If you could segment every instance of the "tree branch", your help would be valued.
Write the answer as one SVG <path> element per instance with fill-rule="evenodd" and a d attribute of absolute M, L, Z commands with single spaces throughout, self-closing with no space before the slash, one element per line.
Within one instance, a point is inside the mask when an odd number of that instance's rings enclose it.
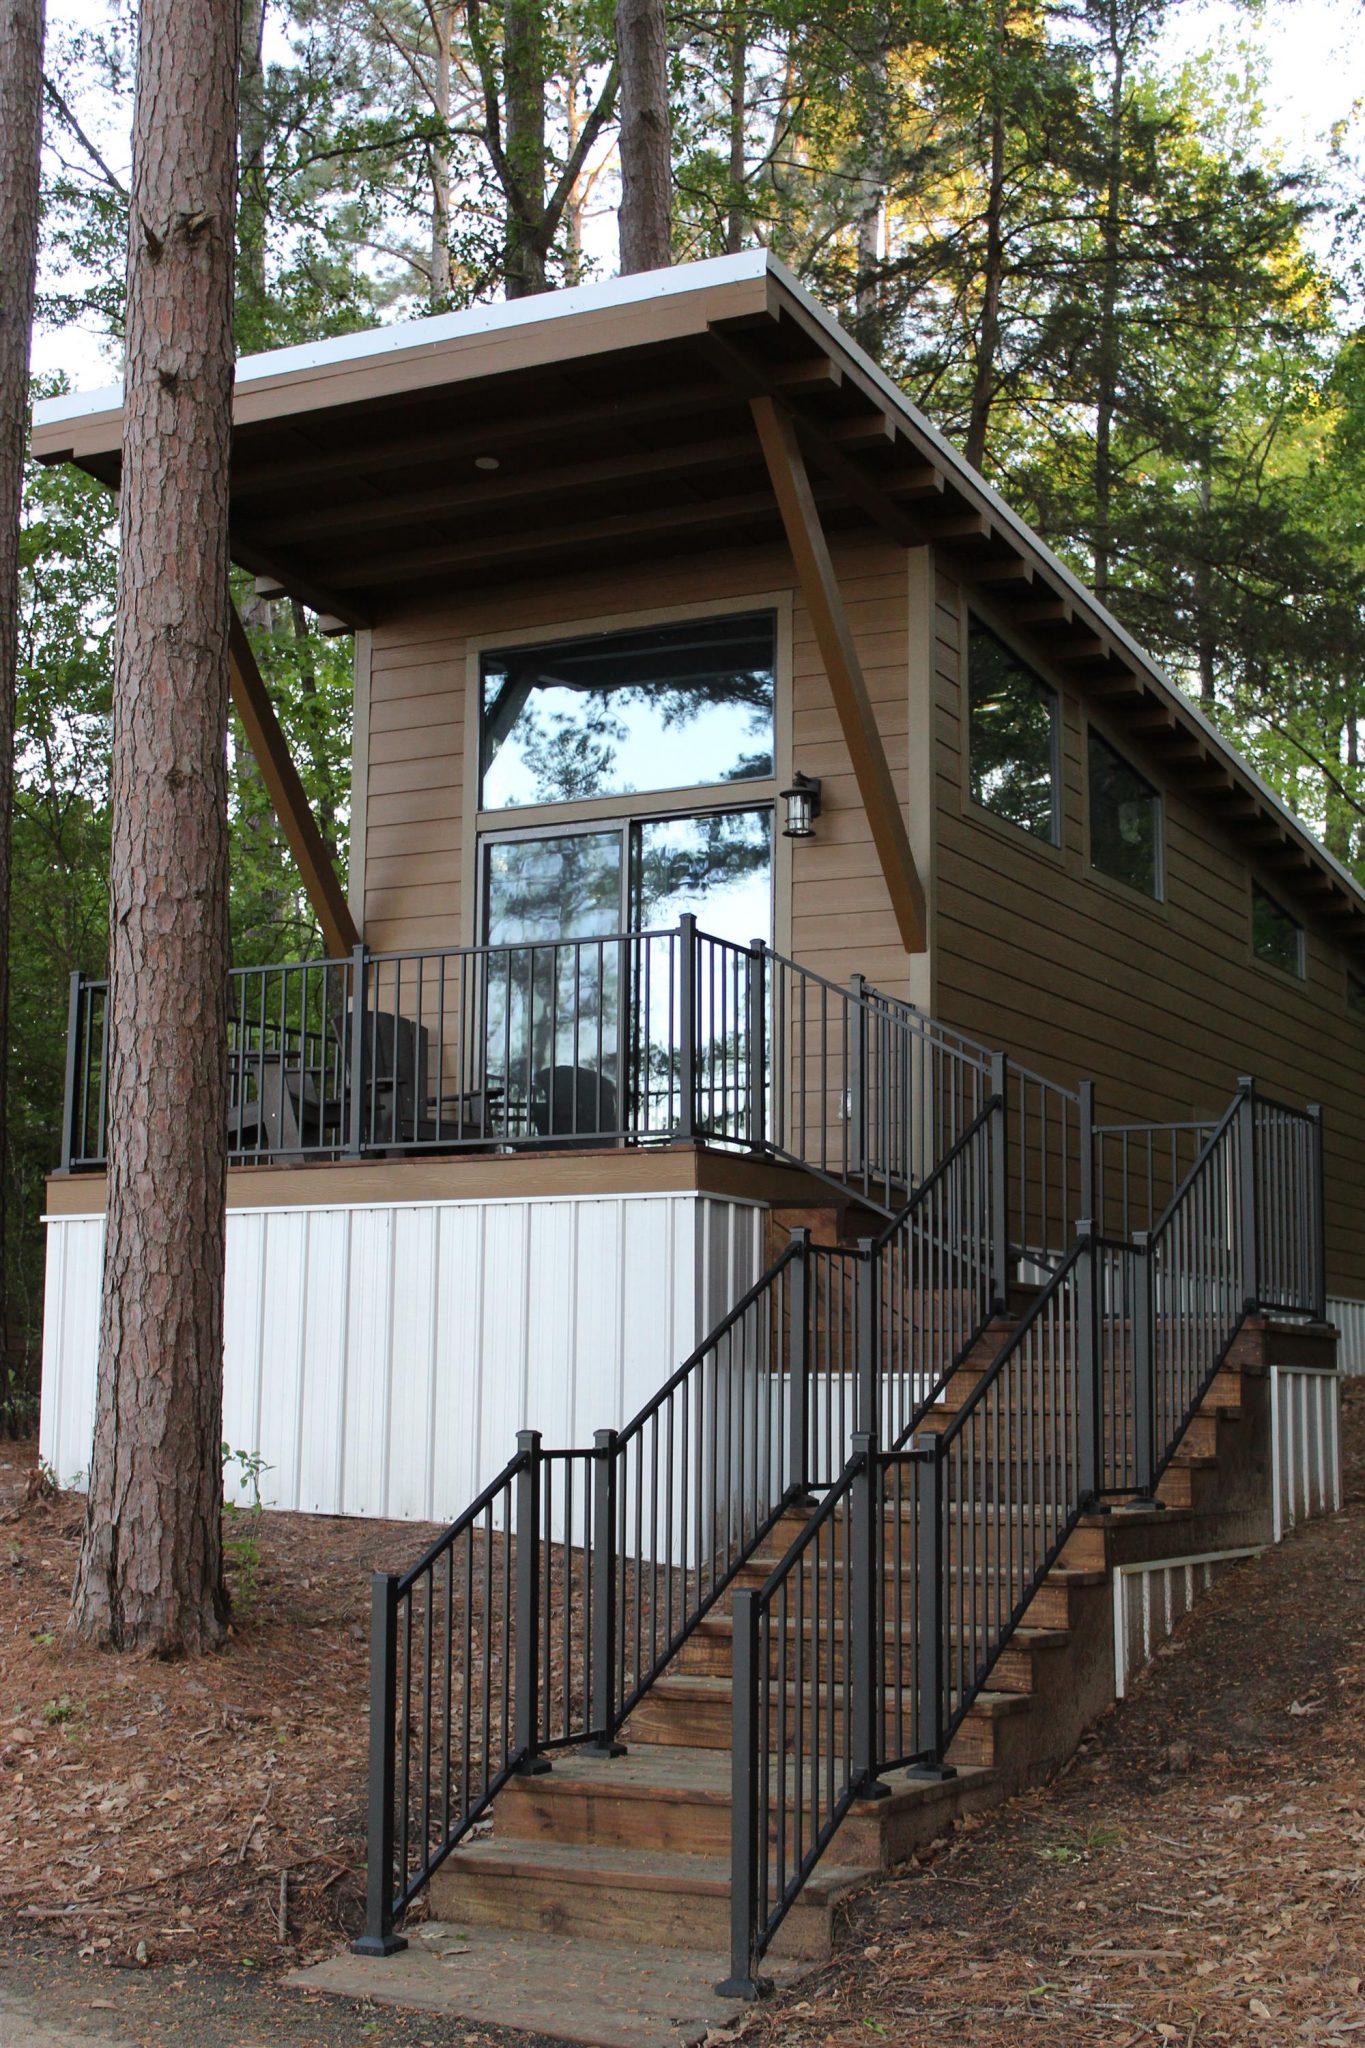
<path fill-rule="evenodd" d="M 65 98 L 49 77 L 44 73 L 43 82 L 44 94 L 61 120 L 73 135 L 98 169 L 109 187 L 118 198 L 126 202 L 129 196 L 127 189 L 112 170 L 97 147 L 84 130 Z"/>

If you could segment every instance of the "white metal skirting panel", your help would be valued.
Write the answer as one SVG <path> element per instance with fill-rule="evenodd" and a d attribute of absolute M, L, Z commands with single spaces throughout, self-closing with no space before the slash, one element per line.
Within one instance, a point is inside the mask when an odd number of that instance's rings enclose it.
<path fill-rule="evenodd" d="M 1270 1373 L 1272 1413 L 1272 1492 L 1274 1541 L 1278 1542 L 1300 1522 L 1339 1510 L 1342 1498 L 1340 1424 L 1340 1384 L 1337 1374 L 1272 1366 Z"/>
<path fill-rule="evenodd" d="M 757 1276 L 761 1268 L 763 1211 L 754 1205 L 689 1194 L 230 1211 L 228 1216 L 223 1435 L 228 1446 L 262 1458 L 261 1499 L 270 1506 L 308 1511 L 441 1521 L 453 1516 L 511 1457 L 518 1428 L 539 1428 L 548 1445 L 591 1444 L 593 1430 L 626 1422 Z M 103 1217 L 50 1217 L 48 1229 L 40 1451 L 64 1483 L 83 1480 L 90 1461 L 98 1338 Z M 245 1497 L 243 1476 L 233 1464 L 225 1475 L 230 1494 Z"/>
<path fill-rule="evenodd" d="M 1151 1661 L 1162 1643 L 1172 1635 L 1176 1627 L 1229 1566 L 1260 1553 L 1251 1547 L 1217 1553 L 1124 1565 L 1114 1570 L 1112 1585 L 1116 1698 L 1124 1698 L 1136 1673 Z"/>
<path fill-rule="evenodd" d="M 1338 1350 L 1339 1371 L 1347 1375 L 1365 1375 L 1365 1301 L 1329 1297 L 1327 1304 L 1327 1319 L 1338 1327 L 1340 1335 Z"/>

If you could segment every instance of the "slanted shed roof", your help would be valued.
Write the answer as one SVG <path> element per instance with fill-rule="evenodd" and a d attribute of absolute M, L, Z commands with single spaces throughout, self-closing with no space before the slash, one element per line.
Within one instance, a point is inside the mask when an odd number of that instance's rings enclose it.
<path fill-rule="evenodd" d="M 1163 752 L 1172 778 L 1240 834 L 1253 858 L 1347 940 L 1365 945 L 1365 893 L 1134 640 L 779 262 L 762 250 L 246 357 L 237 365 L 231 499 L 232 556 L 266 587 L 286 591 L 343 626 L 366 626 L 422 598 L 586 569 L 781 541 L 783 528 L 749 405 L 754 396 L 775 397 L 793 418 L 829 537 L 874 527 L 906 546 L 930 541 L 952 552 L 963 574 L 1078 685 Z M 120 467 L 121 386 L 40 402 L 34 409 L 34 454 L 43 461 L 70 460 L 115 487 Z"/>

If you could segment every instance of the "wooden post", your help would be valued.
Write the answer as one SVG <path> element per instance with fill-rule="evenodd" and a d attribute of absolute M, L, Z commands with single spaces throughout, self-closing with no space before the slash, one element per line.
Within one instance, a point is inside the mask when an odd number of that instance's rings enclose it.
<path fill-rule="evenodd" d="M 865 681 L 791 415 L 771 397 L 759 394 L 749 401 L 772 485 L 826 672 L 862 801 L 906 952 L 919 954 L 927 949 L 926 903 L 900 804 L 867 692 Z"/>
<path fill-rule="evenodd" d="M 232 699 L 322 931 L 329 956 L 339 959 L 352 952 L 360 937 L 272 704 L 236 606 L 230 606 L 230 679 Z"/>

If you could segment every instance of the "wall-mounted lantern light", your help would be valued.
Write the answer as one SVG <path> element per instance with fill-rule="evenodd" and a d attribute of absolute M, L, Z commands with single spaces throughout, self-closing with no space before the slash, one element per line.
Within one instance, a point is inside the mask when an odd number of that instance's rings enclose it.
<path fill-rule="evenodd" d="M 783 828 L 784 836 L 794 839 L 809 839 L 814 837 L 814 821 L 821 813 L 821 782 L 819 777 L 810 777 L 796 770 L 792 786 L 780 793 L 786 806 L 786 821 Z"/>

